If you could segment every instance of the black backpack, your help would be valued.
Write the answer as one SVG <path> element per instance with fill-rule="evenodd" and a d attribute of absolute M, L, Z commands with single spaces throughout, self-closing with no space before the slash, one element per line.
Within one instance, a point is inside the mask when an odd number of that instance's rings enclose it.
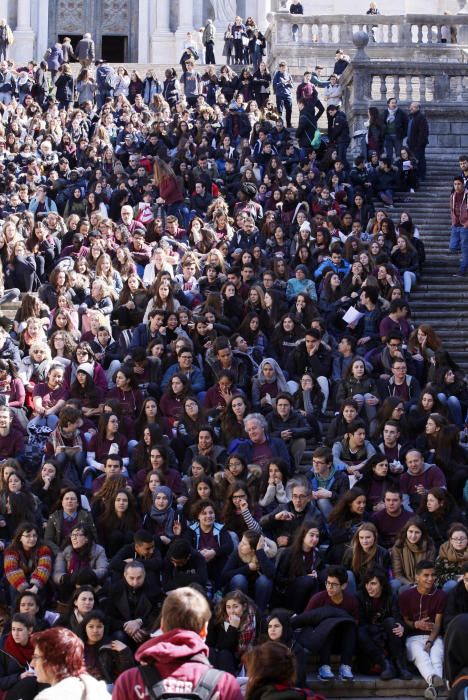
<path fill-rule="evenodd" d="M 202 674 L 197 684 L 190 692 L 178 691 L 166 691 L 163 680 L 157 668 L 153 665 L 145 665 L 139 666 L 139 670 L 143 678 L 148 693 L 151 700 L 210 700 L 217 691 L 216 687 L 218 682 L 224 674 L 224 672 L 211 667 L 207 658 L 202 654 L 197 654 L 189 660 L 204 663 L 207 667 Z"/>

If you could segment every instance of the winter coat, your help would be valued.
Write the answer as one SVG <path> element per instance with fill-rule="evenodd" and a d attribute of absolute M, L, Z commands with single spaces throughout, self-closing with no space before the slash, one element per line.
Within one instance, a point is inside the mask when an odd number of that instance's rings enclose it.
<path fill-rule="evenodd" d="M 98 681 L 87 673 L 76 677 L 69 677 L 65 678 L 58 683 L 42 691 L 36 696 L 35 700 L 62 700 L 65 698 L 68 700 L 110 700 L 111 696 L 107 689 L 104 681 Z"/>
<path fill-rule="evenodd" d="M 47 63 L 49 71 L 58 71 L 60 67 L 64 62 L 63 55 L 62 47 L 60 43 L 56 43 L 55 45 L 51 47 L 48 51 Z"/>
<path fill-rule="evenodd" d="M 99 580 L 103 580 L 107 574 L 108 566 L 108 560 L 104 549 L 101 545 L 93 544 L 90 553 L 88 568 L 93 570 Z M 55 584 L 59 585 L 62 576 L 67 573 L 73 552 L 72 546 L 68 545 L 64 550 L 58 552 L 54 563 L 53 578 Z"/>
<path fill-rule="evenodd" d="M 61 509 L 52 513 L 49 518 L 46 525 L 44 537 L 45 542 L 51 548 L 54 553 L 58 553 L 59 549 L 63 544 L 62 540 L 63 520 L 64 511 Z M 74 524 L 74 528 L 80 525 L 86 525 L 90 527 L 96 539 L 97 539 L 97 535 L 92 517 L 90 512 L 81 508 L 78 511 L 77 518 Z"/>
<path fill-rule="evenodd" d="M 345 610 L 327 605 L 319 608 L 307 611 L 295 616 L 291 620 L 291 626 L 295 629 L 302 629 L 299 639 L 300 644 L 306 648 L 313 655 L 318 655 L 320 652 L 324 643 L 335 629 L 343 624 L 351 624 L 356 625 L 356 620 Z"/>
<path fill-rule="evenodd" d="M 189 630 L 176 629 L 149 640 L 140 646 L 135 656 L 136 661 L 140 663 L 155 664 L 163 679 L 169 676 L 174 679 L 183 681 L 192 688 L 196 685 L 207 667 L 207 664 L 199 661 L 192 661 L 192 657 L 202 655 L 208 659 L 208 647 L 198 634 Z M 113 700 L 141 700 L 144 683 L 140 671 L 137 667 L 125 671 L 116 681 L 113 691 Z M 220 697 L 224 700 L 242 700 L 242 694 L 235 678 L 228 673 L 223 673 L 216 687 Z"/>

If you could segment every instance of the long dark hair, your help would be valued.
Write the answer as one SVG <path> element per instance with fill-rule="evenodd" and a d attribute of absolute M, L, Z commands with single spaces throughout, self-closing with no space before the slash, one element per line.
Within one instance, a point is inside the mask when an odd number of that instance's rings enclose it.
<path fill-rule="evenodd" d="M 353 487 L 345 492 L 343 496 L 338 501 L 330 513 L 328 518 L 329 523 L 338 524 L 344 524 L 348 519 L 352 519 L 356 516 L 352 514 L 350 507 L 353 501 L 362 496 L 366 497 L 364 491 L 358 487 Z"/>
<path fill-rule="evenodd" d="M 291 552 L 291 557 L 289 571 L 289 579 L 293 580 L 297 577 L 304 575 L 303 552 L 303 541 L 308 531 L 312 529 L 317 529 L 320 534 L 321 530 L 320 525 L 316 522 L 312 520 L 306 520 L 297 530 L 294 535 L 290 550 Z"/>

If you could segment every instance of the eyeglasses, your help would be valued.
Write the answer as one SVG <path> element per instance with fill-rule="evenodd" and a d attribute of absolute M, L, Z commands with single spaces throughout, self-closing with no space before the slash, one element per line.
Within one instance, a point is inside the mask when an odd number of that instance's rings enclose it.
<path fill-rule="evenodd" d="M 331 588 L 337 588 L 341 586 L 341 584 L 339 583 L 337 583 L 326 581 L 325 586 Z"/>
<path fill-rule="evenodd" d="M 450 537 L 451 541 L 458 542 L 464 542 L 468 541 L 468 538 L 466 537 Z"/>
<path fill-rule="evenodd" d="M 82 538 L 86 536 L 82 533 L 73 533 L 69 536 L 74 539 L 77 538 Z"/>

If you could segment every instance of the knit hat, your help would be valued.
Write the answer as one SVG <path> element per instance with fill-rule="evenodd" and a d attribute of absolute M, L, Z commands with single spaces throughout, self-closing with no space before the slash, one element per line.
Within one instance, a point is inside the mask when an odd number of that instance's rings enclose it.
<path fill-rule="evenodd" d="M 77 373 L 81 371 L 82 372 L 86 373 L 89 377 L 93 378 L 94 374 L 94 372 L 93 367 L 91 363 L 83 363 L 78 366 L 76 371 Z"/>
<path fill-rule="evenodd" d="M 300 271 L 302 271 L 307 277 L 308 271 L 308 270 L 307 266 L 303 264 L 296 265 L 295 272 Z"/>
<path fill-rule="evenodd" d="M 300 231 L 302 231 L 306 230 L 309 232 L 311 232 L 311 226 L 309 222 L 307 221 L 306 221 L 302 223 L 300 227 Z"/>

